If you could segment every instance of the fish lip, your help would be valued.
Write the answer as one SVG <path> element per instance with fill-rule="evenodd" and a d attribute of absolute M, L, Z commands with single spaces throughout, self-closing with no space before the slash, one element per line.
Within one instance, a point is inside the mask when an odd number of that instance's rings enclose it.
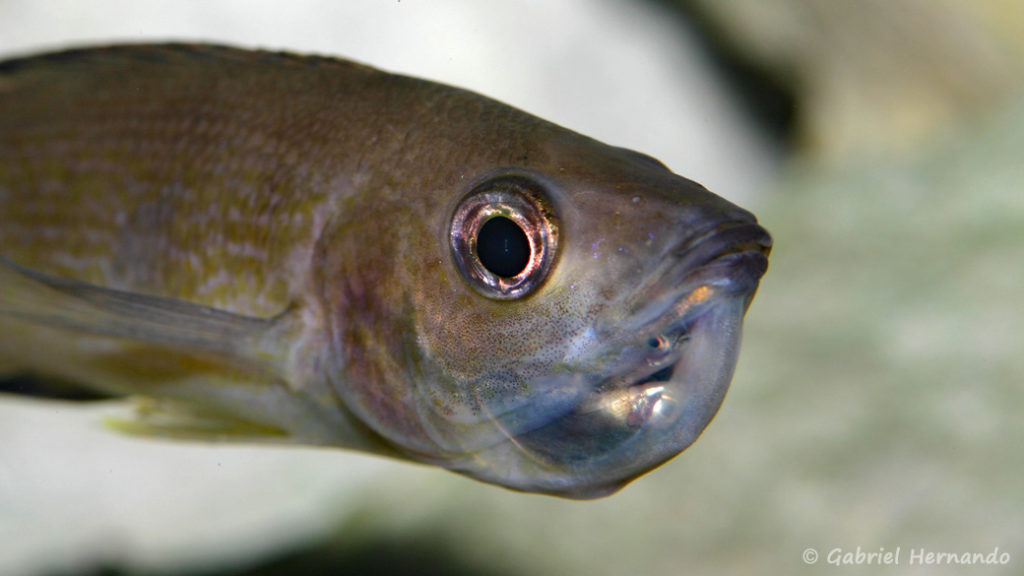
<path fill-rule="evenodd" d="M 618 346 L 630 346 L 634 337 L 645 338 L 659 326 L 669 326 L 679 322 L 680 317 L 688 313 L 686 305 L 694 300 L 694 295 L 710 289 L 713 297 L 738 296 L 744 297 L 748 306 L 768 266 L 768 259 L 772 246 L 772 238 L 765 229 L 753 222 L 745 221 L 728 221 L 692 234 L 667 252 L 660 271 L 652 272 L 650 281 L 638 287 L 618 308 L 626 313 L 610 317 L 606 330 L 627 334 L 627 338 L 614 338 Z"/>
<path fill-rule="evenodd" d="M 678 269 L 696 269 L 729 255 L 748 253 L 761 256 L 766 264 L 773 244 L 773 239 L 767 231 L 755 222 L 739 221 L 728 221 L 691 235 L 670 250 L 669 255 L 677 260 L 672 266 Z"/>
<path fill-rule="evenodd" d="M 728 221 L 692 235 L 669 253 L 677 260 L 671 263 L 672 275 L 680 279 L 668 291 L 659 307 L 636 316 L 642 321 L 632 326 L 630 339 L 619 344 L 634 351 L 641 349 L 646 341 L 669 344 L 663 349 L 653 348 L 627 364 L 626 368 L 602 380 L 593 390 L 598 394 L 608 390 L 640 386 L 669 380 L 684 353 L 679 351 L 702 316 L 709 314 L 715 306 L 730 298 L 744 298 L 748 306 L 766 270 L 773 242 L 769 233 L 757 223 L 745 221 Z"/>

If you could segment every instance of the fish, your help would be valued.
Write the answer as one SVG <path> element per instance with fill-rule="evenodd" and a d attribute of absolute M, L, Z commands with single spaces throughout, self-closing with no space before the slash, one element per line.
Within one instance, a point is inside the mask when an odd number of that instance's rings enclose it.
<path fill-rule="evenodd" d="M 513 490 L 582 500 L 607 496 L 687 449 L 710 423 L 725 397 L 738 357 L 743 319 L 768 265 L 772 239 L 755 216 L 644 154 L 607 145 L 473 92 L 333 58 L 202 44 L 132 44 L 73 49 L 0 61 L 0 369 L 136 400 L 133 416 L 107 423 L 121 432 L 167 438 L 345 448 L 433 465 Z"/>

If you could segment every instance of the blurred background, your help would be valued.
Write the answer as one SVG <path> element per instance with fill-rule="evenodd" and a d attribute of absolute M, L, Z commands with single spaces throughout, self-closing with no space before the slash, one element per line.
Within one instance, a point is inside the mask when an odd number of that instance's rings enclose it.
<path fill-rule="evenodd" d="M 716 420 L 689 451 L 609 498 L 584 503 L 513 493 L 438 470 L 340 451 L 176 443 L 120 437 L 102 428 L 103 418 L 126 410 L 117 402 L 56 402 L 0 395 L 0 575 L 275 574 L 747 574 L 751 573 L 1018 574 L 1024 572 L 1024 50 L 1024 5 L 1014 0 L 731 0 L 506 0 L 228 1 L 0 0 L 0 58 L 65 47 L 121 41 L 196 40 L 343 56 L 391 70 L 470 88 L 604 141 L 650 153 L 678 172 L 753 210 L 777 239 L 770 269 L 748 316 L 743 350 L 731 391 Z M 911 550 L 995 554 L 1009 561 L 983 567 L 910 565 Z M 830 557 L 858 550 L 901 549 L 900 566 L 834 566 Z"/>

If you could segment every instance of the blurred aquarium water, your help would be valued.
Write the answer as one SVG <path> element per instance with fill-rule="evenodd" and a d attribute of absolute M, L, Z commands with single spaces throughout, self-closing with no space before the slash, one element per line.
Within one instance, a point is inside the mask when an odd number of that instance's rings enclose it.
<path fill-rule="evenodd" d="M 934 136 L 936 131 L 964 117 L 1007 104 L 1024 87 L 1024 6 L 1013 0 L 866 0 L 862 1 L 798 0 L 758 1 L 675 0 L 703 24 L 704 35 L 720 48 L 719 55 L 766 75 L 799 103 L 794 139 L 801 150 L 821 160 L 840 160 L 851 154 L 877 152 L 907 152 Z"/>
<path fill-rule="evenodd" d="M 581 503 L 513 493 L 430 468 L 340 451 L 160 442 L 118 436 L 101 427 L 104 417 L 128 410 L 119 402 L 69 403 L 0 396 L 0 574 L 290 574 L 294 573 L 661 574 L 821 573 L 830 569 L 892 574 L 966 573 L 1019 574 L 1024 561 L 1024 299 L 1024 108 L 1021 36 L 1006 31 L 1023 17 L 1014 2 L 702 2 L 465 2 L 429 0 L 326 2 L 93 2 L 0 0 L 0 54 L 7 56 L 66 46 L 142 40 L 190 39 L 336 55 L 476 90 L 603 141 L 648 152 L 675 170 L 754 210 L 776 239 L 772 263 L 748 318 L 739 368 L 720 414 L 693 448 L 609 499 Z M 757 75 L 791 99 L 792 110 L 773 111 L 796 122 L 787 146 L 759 129 L 747 104 L 759 93 L 729 82 L 738 71 Z M 911 548 L 940 552 L 1007 552 L 1010 562 L 981 567 L 910 565 Z M 902 548 L 900 566 L 832 567 L 829 552 Z"/>

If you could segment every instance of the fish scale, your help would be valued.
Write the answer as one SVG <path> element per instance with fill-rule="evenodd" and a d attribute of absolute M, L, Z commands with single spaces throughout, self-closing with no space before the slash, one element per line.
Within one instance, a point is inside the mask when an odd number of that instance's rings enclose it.
<path fill-rule="evenodd" d="M 197 130 L 190 102 L 179 102 L 165 110 L 154 110 L 144 97 L 126 103 L 108 96 L 96 99 L 76 98 L 73 106 L 61 106 L 61 115 L 50 114 L 39 128 L 17 132 L 0 129 L 0 185 L 10 190 L 19 185 L 19 196 L 6 198 L 1 211 L 12 224 L 0 229 L 5 256 L 37 269 L 159 295 L 175 296 L 244 313 L 270 315 L 285 307 L 291 294 L 289 266 L 297 245 L 311 245 L 314 233 L 312 212 L 325 202 L 325 193 L 294 175 L 298 154 L 282 155 L 272 133 L 278 130 L 275 117 L 251 118 L 239 125 L 224 102 L 220 111 L 208 102 L 201 107 L 204 129 Z M 5 90 L 2 125 L 28 123 L 36 107 L 23 104 L 15 84 Z M 224 270 L 230 271 L 231 282 L 225 282 Z M 47 87 L 60 93 L 60 85 Z M 316 151 L 302 150 L 304 157 Z M 34 90 L 25 97 L 37 98 Z"/>
<path fill-rule="evenodd" d="M 141 398 L 135 419 L 114 424 L 121 431 L 166 437 L 345 447 L 429 463 L 508 488 L 582 499 L 606 495 L 686 449 L 707 426 L 725 396 L 737 357 L 743 316 L 766 269 L 771 240 L 754 216 L 644 155 L 601 143 L 474 93 L 335 59 L 200 45 L 136 45 L 71 51 L 0 62 L 0 364 L 95 390 Z M 508 221 L 485 234 L 483 225 L 497 217 Z M 523 246 L 513 257 L 500 247 Z"/>

